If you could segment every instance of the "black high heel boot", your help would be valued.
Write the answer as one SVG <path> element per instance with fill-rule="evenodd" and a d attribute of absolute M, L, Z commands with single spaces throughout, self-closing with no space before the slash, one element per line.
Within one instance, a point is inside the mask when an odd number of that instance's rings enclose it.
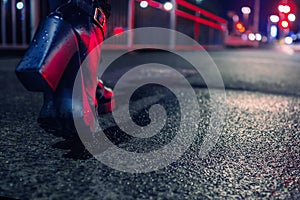
<path fill-rule="evenodd" d="M 83 107 L 83 101 L 88 101 L 91 110 L 95 109 L 97 78 L 97 66 L 89 66 L 87 70 L 90 77 L 85 77 L 85 83 L 82 89 L 86 94 L 85 99 L 79 99 L 74 101 L 72 98 L 73 87 L 76 75 L 80 69 L 80 65 L 87 56 L 96 46 L 102 42 L 106 31 L 106 17 L 101 7 L 104 1 L 98 0 L 94 1 L 90 0 L 70 0 L 61 6 L 48 16 L 43 24 L 39 28 L 28 50 L 16 69 L 16 74 L 25 87 L 31 91 L 39 91 L 44 92 L 44 103 L 38 120 L 42 125 L 53 126 L 52 128 L 66 130 L 69 132 L 76 132 L 75 129 L 73 119 L 74 110 L 72 110 L 72 106 L 78 108 L 75 111 L 76 118 L 83 118 L 88 127 L 92 124 L 85 119 L 84 113 L 87 108 Z M 72 102 L 78 102 L 78 106 L 72 105 Z"/>

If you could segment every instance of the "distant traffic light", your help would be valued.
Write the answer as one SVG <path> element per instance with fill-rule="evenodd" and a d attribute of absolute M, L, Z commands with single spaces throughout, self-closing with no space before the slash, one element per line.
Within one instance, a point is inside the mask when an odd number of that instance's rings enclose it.
<path fill-rule="evenodd" d="M 278 8 L 279 12 L 284 13 L 286 14 L 291 12 L 291 7 L 288 5 L 282 5 L 282 4 L 278 6 Z"/>
<path fill-rule="evenodd" d="M 238 31 L 242 33 L 246 31 L 245 27 L 244 26 L 241 22 L 237 22 L 235 25 L 235 27 Z"/>
<path fill-rule="evenodd" d="M 270 17 L 270 21 L 273 23 L 278 23 L 280 19 L 279 16 L 275 15 L 271 15 Z"/>
<path fill-rule="evenodd" d="M 288 15 L 288 17 L 289 21 L 293 22 L 297 19 L 296 18 L 295 14 L 291 13 Z"/>
<path fill-rule="evenodd" d="M 278 23 L 279 28 L 282 29 L 286 30 L 290 28 L 291 27 L 291 23 L 295 21 L 296 19 L 296 17 L 294 13 L 296 13 L 297 9 L 295 3 L 292 2 L 294 1 L 290 1 L 287 3 L 283 1 L 278 5 L 279 17 L 280 21 Z M 271 20 L 273 23 L 272 19 Z M 275 19 L 274 17 L 273 19 Z"/>
<path fill-rule="evenodd" d="M 286 29 L 290 28 L 290 22 L 287 20 L 281 20 L 279 24 L 280 28 L 282 29 Z"/>
<path fill-rule="evenodd" d="M 237 22 L 235 26 L 237 30 L 238 29 L 239 30 L 243 28 L 243 24 L 241 22 Z"/>

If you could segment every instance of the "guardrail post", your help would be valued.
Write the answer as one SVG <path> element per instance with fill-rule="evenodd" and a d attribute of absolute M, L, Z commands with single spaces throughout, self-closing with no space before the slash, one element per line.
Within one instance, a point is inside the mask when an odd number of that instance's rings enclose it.
<path fill-rule="evenodd" d="M 22 26 L 21 24 L 22 28 L 22 44 L 25 45 L 26 45 L 27 37 L 26 22 L 26 1 L 24 0 L 24 7 L 21 11 L 21 22 Z"/>
<path fill-rule="evenodd" d="M 170 13 L 170 29 L 174 31 L 171 31 L 170 40 L 170 49 L 173 50 L 175 49 L 176 41 L 176 37 L 175 39 L 176 35 L 175 33 L 176 29 L 176 16 L 177 4 L 176 0 L 171 0 L 172 5 L 173 3 L 173 8 Z"/>
<path fill-rule="evenodd" d="M 133 45 L 134 35 L 132 29 L 134 29 L 134 24 L 135 8 L 135 0 L 129 0 L 128 3 L 128 32 L 129 30 L 128 35 L 128 40 L 127 45 L 129 49 L 132 49 Z"/>
<path fill-rule="evenodd" d="M 255 0 L 254 11 L 254 16 L 253 27 L 253 31 L 256 33 L 258 33 L 259 29 L 259 21 L 260 15 L 259 17 L 260 13 L 260 0 Z"/>
<path fill-rule="evenodd" d="M 198 42 L 199 42 L 200 36 L 200 23 L 199 23 L 195 21 L 194 24 L 194 40 Z M 200 17 L 200 12 L 199 11 L 195 13 L 195 15 L 196 17 Z"/>
<path fill-rule="evenodd" d="M 16 33 L 17 35 L 16 30 L 17 26 L 16 19 L 16 2 L 17 1 L 13 0 L 11 2 L 11 10 L 12 16 L 11 14 L 12 22 L 12 45 L 16 45 L 17 44 Z"/>
<path fill-rule="evenodd" d="M 39 23 L 40 19 L 40 0 L 31 0 L 30 3 L 30 33 L 31 39 L 32 39 L 35 33 Z"/>
<path fill-rule="evenodd" d="M 1 0 L 1 9 L 2 7 L 1 12 L 1 29 L 2 45 L 4 45 L 5 47 L 6 43 L 6 13 L 7 1 L 3 0 L 2 2 Z"/>

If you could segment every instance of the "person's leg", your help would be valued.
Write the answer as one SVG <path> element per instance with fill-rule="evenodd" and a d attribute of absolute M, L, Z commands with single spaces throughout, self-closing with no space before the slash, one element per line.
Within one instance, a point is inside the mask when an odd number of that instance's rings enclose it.
<path fill-rule="evenodd" d="M 68 121 L 72 115 L 72 94 L 74 81 L 81 64 L 88 54 L 99 44 L 103 41 L 105 30 L 93 21 L 94 13 L 87 13 L 76 5 L 71 3 L 70 6 L 65 7 L 57 13 L 53 11 L 40 26 L 38 31 L 26 54 L 15 71 L 21 81 L 28 90 L 44 92 L 44 104 L 40 113 L 38 121 L 44 125 L 54 129 L 59 128 L 56 122 L 62 122 L 61 117 Z M 85 84 L 84 89 L 90 101 L 90 105 L 96 106 L 96 102 L 97 71 L 95 66 L 90 66 L 87 71 L 89 75 L 85 79 Z M 53 3 L 51 8 L 56 10 L 59 4 Z M 104 91 L 102 95 L 98 95 L 102 98 L 106 98 Z M 47 33 L 47 43 L 45 40 L 45 33 Z M 105 1 L 98 0 L 97 2 L 100 3 Z M 88 2 L 93 2 L 90 0 L 85 0 Z M 110 13 L 106 9 L 105 13 Z M 98 54 L 97 58 L 101 57 Z"/>
<path fill-rule="evenodd" d="M 99 79 L 97 84 L 96 95 L 96 102 L 97 100 L 99 114 L 104 114 L 110 112 L 115 108 L 114 99 L 114 94 L 112 90 L 104 85 L 102 81 Z M 95 0 L 94 2 L 94 6 L 97 7 L 101 8 L 105 14 L 106 18 L 109 18 L 110 14 L 111 7 L 107 0 Z M 68 0 L 48 0 L 50 11 L 54 11 L 55 10 L 60 6 L 68 2 Z M 51 104 L 52 106 L 52 102 L 48 102 L 46 101 L 53 98 L 48 98 L 51 97 L 51 92 L 47 91 L 46 90 L 45 99 L 45 104 Z M 86 0 L 87 3 L 91 0 Z M 43 106 L 44 107 L 46 108 L 50 106 Z M 101 41 L 102 43 L 103 39 L 102 37 Z M 99 44 L 99 41 L 97 41 L 97 44 Z"/>
<path fill-rule="evenodd" d="M 75 132 L 75 128 L 72 120 L 84 120 L 84 124 L 92 130 L 95 125 L 95 120 L 91 113 L 97 114 L 97 109 L 96 111 L 97 103 L 96 95 L 97 89 L 97 71 L 101 53 L 99 46 L 104 39 L 103 31 L 104 33 L 106 24 L 104 24 L 104 27 L 97 26 L 97 24 L 91 22 L 91 16 L 87 15 L 78 8 L 74 7 L 64 8 L 62 11 L 64 20 L 71 24 L 77 38 L 78 44 L 78 54 L 75 54 L 68 64 L 63 76 L 54 94 L 54 100 L 55 106 L 58 111 L 58 121 L 64 130 Z M 74 85 L 76 76 L 78 76 L 82 83 L 79 87 L 74 88 L 82 92 L 82 94 L 78 96 L 73 96 Z M 109 98 L 107 94 L 108 89 L 104 88 L 102 97 L 99 99 L 107 99 L 111 100 L 113 95 L 112 91 Z M 109 103 L 107 101 L 105 105 L 100 102 L 98 106 L 102 107 Z M 108 112 L 113 109 L 104 109 Z M 86 63 L 83 66 L 82 63 Z"/>
<path fill-rule="evenodd" d="M 53 89 L 48 88 L 50 89 L 45 89 L 43 92 L 43 105 L 40 111 L 38 118 L 38 123 L 45 128 L 53 128 L 58 129 L 58 125 L 59 126 L 56 119 L 58 115 L 58 110 L 56 104 L 58 104 L 54 102 L 54 93 Z M 67 2 L 67 0 L 48 0 L 49 9 L 50 13 L 55 11 L 58 7 Z"/>

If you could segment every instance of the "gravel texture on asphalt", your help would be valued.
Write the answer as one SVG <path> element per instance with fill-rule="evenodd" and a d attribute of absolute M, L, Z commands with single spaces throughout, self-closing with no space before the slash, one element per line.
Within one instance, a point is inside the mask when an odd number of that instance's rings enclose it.
<path fill-rule="evenodd" d="M 209 95 L 206 89 L 196 89 L 198 99 L 200 107 L 201 118 L 194 142 L 181 158 L 167 167 L 154 172 L 141 174 L 133 174 L 117 171 L 106 166 L 94 158 L 84 159 L 65 158 L 64 155 L 70 151 L 53 148 L 53 145 L 63 141 L 63 139 L 47 133 L 37 125 L 36 120 L 42 101 L 41 94 L 27 92 L 20 84 L 11 70 L 11 66 L 15 66 L 17 60 L 6 60 L 0 69 L 0 100 L 1 104 L 0 111 L 1 140 L 0 149 L 0 196 L 25 199 L 203 199 L 244 199 L 248 198 L 257 199 L 300 199 L 300 101 L 299 97 L 230 90 L 226 90 L 228 108 L 223 130 L 215 146 L 204 159 L 199 157 L 199 151 L 209 123 Z M 151 149 L 153 143 L 170 140 L 172 129 L 146 142 L 128 137 L 124 139 L 118 136 L 118 130 L 112 126 L 112 137 L 120 147 L 129 148 L 133 145 L 143 146 L 143 150 Z M 166 103 L 170 105 L 170 113 L 176 115 L 176 106 L 172 110 L 172 101 Z M 145 104 L 153 99 L 144 99 L 140 100 Z M 159 95 L 153 96 L 154 100 L 160 101 Z M 108 116 L 101 116 L 105 120 L 110 120 Z"/>

